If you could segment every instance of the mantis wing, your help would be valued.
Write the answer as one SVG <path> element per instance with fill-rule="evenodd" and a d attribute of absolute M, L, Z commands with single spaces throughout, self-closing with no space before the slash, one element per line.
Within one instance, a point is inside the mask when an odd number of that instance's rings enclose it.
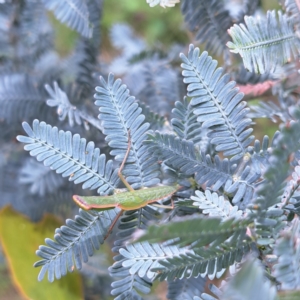
<path fill-rule="evenodd" d="M 93 209 L 98 209 L 103 210 L 115 207 L 119 207 L 123 210 L 132 210 L 141 208 L 151 203 L 164 199 L 173 195 L 180 187 L 178 184 L 174 186 L 161 186 L 144 189 L 137 190 L 120 193 L 108 196 L 82 196 L 74 195 L 73 200 L 82 208 L 86 210 Z"/>
<path fill-rule="evenodd" d="M 116 199 L 116 195 L 102 196 L 82 196 L 74 195 L 73 198 L 76 204 L 85 210 L 93 209 L 94 208 L 104 210 L 111 208 L 117 207 L 118 205 L 118 200 Z"/>

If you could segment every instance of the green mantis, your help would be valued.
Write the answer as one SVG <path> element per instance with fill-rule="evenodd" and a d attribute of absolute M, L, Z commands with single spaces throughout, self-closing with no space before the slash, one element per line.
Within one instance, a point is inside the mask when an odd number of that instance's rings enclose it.
<path fill-rule="evenodd" d="M 118 175 L 128 190 L 127 192 L 119 193 L 107 196 L 82 196 L 74 195 L 73 199 L 76 203 L 78 205 L 85 210 L 96 209 L 100 210 L 104 210 L 112 208 L 120 208 L 121 210 L 114 221 L 108 232 L 110 232 L 120 216 L 122 215 L 123 211 L 139 209 L 147 205 L 172 196 L 180 187 L 179 185 L 167 186 L 160 186 L 137 190 L 133 189 L 123 176 L 122 171 L 130 151 L 131 140 L 130 139 L 130 132 L 128 131 L 129 140 L 128 143 L 128 147 L 122 163 L 118 171 Z M 172 209 L 174 208 L 173 201 L 171 206 L 165 207 Z"/>
<path fill-rule="evenodd" d="M 123 210 L 133 210 L 141 208 L 149 204 L 153 203 L 171 196 L 179 189 L 179 185 L 173 186 L 161 186 L 149 188 L 147 189 L 133 190 L 108 196 L 80 196 L 74 195 L 73 200 L 82 208 L 86 210 L 93 209 L 98 209 L 102 210 L 117 207 Z"/>

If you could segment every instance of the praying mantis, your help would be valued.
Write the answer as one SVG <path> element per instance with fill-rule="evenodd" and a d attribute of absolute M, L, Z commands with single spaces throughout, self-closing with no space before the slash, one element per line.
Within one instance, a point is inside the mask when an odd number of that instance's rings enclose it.
<path fill-rule="evenodd" d="M 95 209 L 98 210 L 106 210 L 112 208 L 120 208 L 121 210 L 118 214 L 108 230 L 108 232 L 104 239 L 108 236 L 119 218 L 123 213 L 125 211 L 134 210 L 145 207 L 147 205 L 158 201 L 164 199 L 171 197 L 180 187 L 178 184 L 170 186 L 161 186 L 148 188 L 144 189 L 134 190 L 124 177 L 122 172 L 130 151 L 131 141 L 130 135 L 130 131 L 128 131 L 128 147 L 121 165 L 118 171 L 118 175 L 121 180 L 129 191 L 106 196 L 82 196 L 74 195 L 73 199 L 76 203 L 80 207 L 85 210 Z M 173 200 L 171 206 L 159 206 L 166 208 L 173 209 L 174 207 Z"/>

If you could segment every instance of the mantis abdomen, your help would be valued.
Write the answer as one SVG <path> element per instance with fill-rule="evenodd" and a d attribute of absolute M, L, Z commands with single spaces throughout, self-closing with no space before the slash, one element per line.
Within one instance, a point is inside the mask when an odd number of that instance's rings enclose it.
<path fill-rule="evenodd" d="M 148 188 L 120 193 L 112 195 L 106 196 L 82 196 L 74 195 L 73 198 L 76 203 L 82 208 L 86 210 L 93 209 L 99 209 L 101 210 L 110 208 L 117 207 L 123 210 L 133 210 L 141 208 L 149 204 L 169 197 L 173 195 L 180 187 L 179 185 L 174 185 L 172 186 L 161 186 Z"/>

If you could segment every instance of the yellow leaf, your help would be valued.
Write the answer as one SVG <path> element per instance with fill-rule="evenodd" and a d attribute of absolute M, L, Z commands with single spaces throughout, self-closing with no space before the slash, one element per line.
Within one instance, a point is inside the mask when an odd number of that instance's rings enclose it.
<path fill-rule="evenodd" d="M 61 279 L 51 283 L 45 279 L 41 282 L 36 281 L 40 268 L 34 268 L 33 265 L 39 258 L 35 253 L 39 246 L 43 244 L 46 237 L 53 237 L 55 229 L 61 225 L 57 218 L 51 215 L 47 215 L 38 223 L 33 223 L 26 217 L 16 212 L 10 207 L 7 206 L 0 210 L 0 241 L 5 254 L 12 277 L 15 284 L 20 292 L 26 299 L 37 300 L 54 300 L 69 300 L 83 299 L 82 282 L 79 273 L 70 273 Z"/>

